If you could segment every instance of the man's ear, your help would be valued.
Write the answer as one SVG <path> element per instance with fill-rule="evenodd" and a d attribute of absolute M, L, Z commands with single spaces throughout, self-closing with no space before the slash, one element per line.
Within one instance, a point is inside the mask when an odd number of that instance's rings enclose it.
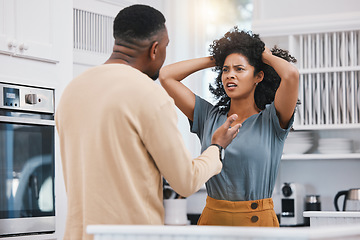
<path fill-rule="evenodd" d="M 159 42 L 156 41 L 151 45 L 150 50 L 150 58 L 151 60 L 155 60 L 158 49 Z"/>

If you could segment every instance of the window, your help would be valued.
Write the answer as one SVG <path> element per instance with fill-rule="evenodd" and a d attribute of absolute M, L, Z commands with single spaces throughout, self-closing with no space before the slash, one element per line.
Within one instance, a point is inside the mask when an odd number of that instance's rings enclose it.
<path fill-rule="evenodd" d="M 235 26 L 237 26 L 241 29 L 247 30 L 251 30 L 252 17 L 253 7 L 252 0 L 207 0 L 204 6 L 203 11 L 203 21 L 207 24 L 204 24 L 205 42 L 203 51 L 205 56 L 209 55 L 209 46 L 213 40 L 221 38 L 224 34 Z M 209 91 L 209 83 L 213 83 L 217 75 L 218 74 L 210 69 L 204 70 L 204 76 L 202 84 L 202 91 L 201 95 L 210 102 L 215 103 L 215 101 L 212 95 Z"/>

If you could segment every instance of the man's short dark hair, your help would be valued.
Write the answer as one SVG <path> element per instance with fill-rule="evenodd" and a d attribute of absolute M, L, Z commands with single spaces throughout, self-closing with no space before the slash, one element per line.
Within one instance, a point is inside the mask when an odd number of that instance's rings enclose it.
<path fill-rule="evenodd" d="M 153 36 L 157 33 L 165 28 L 165 18 L 163 14 L 159 11 L 150 6 L 137 4 L 125 8 L 119 12 L 114 21 L 113 30 L 113 35 L 115 39 L 120 39 L 125 41 L 138 40 L 144 40 L 149 38 Z"/>

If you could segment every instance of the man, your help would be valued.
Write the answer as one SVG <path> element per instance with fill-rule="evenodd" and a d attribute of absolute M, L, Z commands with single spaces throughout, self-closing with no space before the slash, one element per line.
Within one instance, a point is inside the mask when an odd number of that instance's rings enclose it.
<path fill-rule="evenodd" d="M 167 180 L 174 190 L 183 196 L 188 196 L 195 192 L 212 176 L 219 173 L 222 167 L 219 157 L 219 146 L 211 146 L 198 158 L 192 159 L 185 147 L 180 133 L 177 128 L 177 117 L 173 101 L 161 87 L 154 82 L 166 57 L 166 48 L 169 41 L 164 16 L 152 7 L 141 5 L 134 5 L 120 11 L 114 21 L 114 33 L 115 43 L 111 57 L 105 64 L 90 69 L 73 80 L 64 91 L 55 116 L 59 136 L 64 176 L 68 200 L 68 209 L 65 239 L 92 239 L 86 232 L 86 226 L 92 224 L 164 224 L 164 214 L 162 188 L 162 175 Z M 237 133 L 239 126 L 228 128 L 237 116 L 232 116 L 214 134 L 212 142 L 225 148 Z"/>

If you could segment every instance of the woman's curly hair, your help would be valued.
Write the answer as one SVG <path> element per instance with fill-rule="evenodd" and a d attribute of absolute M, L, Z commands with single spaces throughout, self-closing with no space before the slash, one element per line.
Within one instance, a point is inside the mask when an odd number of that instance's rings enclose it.
<path fill-rule="evenodd" d="M 225 92 L 222 82 L 222 68 L 227 56 L 233 53 L 239 53 L 246 57 L 250 65 L 254 67 L 254 76 L 262 70 L 264 73 L 264 77 L 262 81 L 257 84 L 254 95 L 256 106 L 262 110 L 266 107 L 264 106 L 274 101 L 276 91 L 278 88 L 281 80 L 279 76 L 273 68 L 262 61 L 262 54 L 265 48 L 265 44 L 260 38 L 258 34 L 253 34 L 252 32 L 240 31 L 236 26 L 221 38 L 217 40 L 214 40 L 210 47 L 210 54 L 215 61 L 215 71 L 219 72 L 215 82 L 215 86 L 209 85 L 209 89 L 218 101 L 216 105 L 219 107 L 221 112 L 226 113 L 230 108 L 230 102 L 231 100 Z M 296 62 L 296 59 L 290 55 L 288 51 L 280 49 L 275 46 L 273 49 L 271 49 L 272 54 L 291 62 Z"/>

